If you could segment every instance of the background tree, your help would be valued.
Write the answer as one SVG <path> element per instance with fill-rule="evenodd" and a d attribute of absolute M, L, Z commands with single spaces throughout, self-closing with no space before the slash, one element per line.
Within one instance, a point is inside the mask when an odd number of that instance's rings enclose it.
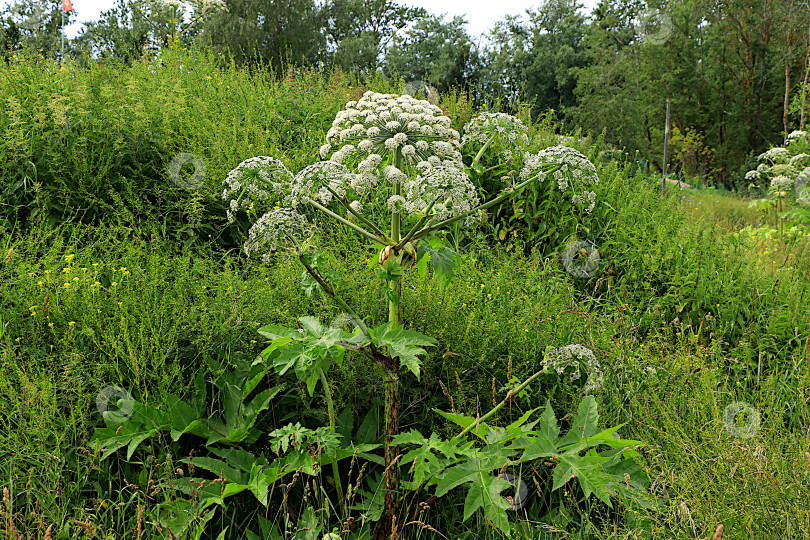
<path fill-rule="evenodd" d="M 237 63 L 263 63 L 280 69 L 287 61 L 301 64 L 319 65 L 326 42 L 322 33 L 322 11 L 313 0 L 226 0 L 227 9 L 213 15 L 206 23 L 202 42 L 208 44 L 221 51 L 229 51 Z"/>
<path fill-rule="evenodd" d="M 550 109 L 562 111 L 576 103 L 575 90 L 577 70 L 586 65 L 589 59 L 583 45 L 584 38 L 588 30 L 585 17 L 581 11 L 584 6 L 575 0 L 546 0 L 536 10 L 526 9 L 527 21 L 513 15 L 497 22 L 490 33 L 490 45 L 486 48 L 482 77 L 485 82 L 481 91 L 483 95 L 498 96 L 512 108 L 521 95 L 533 103 L 535 113 Z"/>
<path fill-rule="evenodd" d="M 324 27 L 327 49 L 333 65 L 341 67 L 345 71 L 358 74 L 368 74 L 374 72 L 382 65 L 384 55 L 396 34 L 405 27 L 427 16 L 427 11 L 422 8 L 404 6 L 390 0 L 332 0 L 324 6 Z"/>
<path fill-rule="evenodd" d="M 386 74 L 395 77 L 399 76 L 407 81 L 420 80 L 428 82 L 442 92 L 452 87 L 467 87 L 474 82 L 477 64 L 477 49 L 463 26 L 467 23 L 463 17 L 453 17 L 449 22 L 444 22 L 445 16 L 430 15 L 419 19 L 400 37 L 394 37 L 392 45 L 386 57 Z"/>
<path fill-rule="evenodd" d="M 0 10 L 0 50 L 6 55 L 13 51 L 26 49 L 50 57 L 60 54 L 61 48 L 62 14 L 62 0 L 16 0 Z M 75 16 L 75 12 L 66 12 L 64 16 L 64 23 L 66 27 Z"/>
<path fill-rule="evenodd" d="M 152 28 L 144 12 L 134 0 L 117 0 L 117 6 L 101 13 L 99 21 L 87 22 L 75 41 L 77 46 L 86 50 L 94 57 L 120 59 L 128 64 L 141 57 L 144 47 L 149 42 L 149 34 Z"/>

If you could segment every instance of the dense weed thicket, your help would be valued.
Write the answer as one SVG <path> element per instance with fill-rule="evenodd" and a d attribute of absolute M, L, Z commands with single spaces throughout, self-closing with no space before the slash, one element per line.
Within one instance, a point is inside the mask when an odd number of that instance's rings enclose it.
<path fill-rule="evenodd" d="M 271 154 L 296 172 L 314 160 L 337 111 L 368 89 L 396 92 L 397 86 L 382 79 L 361 84 L 341 74 L 293 70 L 279 76 L 240 70 L 207 53 L 170 48 L 157 64 L 140 63 L 125 69 L 108 64 L 82 70 L 29 58 L 0 67 L 0 404 L 0 531 L 10 538 L 165 538 L 167 526 L 190 522 L 184 537 L 271 538 L 273 526 L 295 538 L 327 538 L 330 531 L 347 538 L 382 467 L 352 459 L 344 484 L 355 482 L 355 514 L 334 506 L 334 477 L 284 478 L 265 509 L 248 490 L 234 495 L 193 521 L 194 490 L 185 489 L 200 447 L 187 437 L 150 434 L 129 459 L 122 450 L 107 458 L 87 441 L 104 423 L 95 403 L 100 390 L 112 384 L 128 390 L 143 406 L 165 411 L 180 399 L 193 403 L 201 387 L 224 395 L 225 368 L 252 362 L 267 345 L 256 330 L 270 323 L 291 326 L 304 314 L 329 322 L 340 312 L 322 295 L 301 290 L 301 268 L 280 256 L 268 267 L 240 255 L 240 224 L 226 223 L 221 181 L 242 159 Z M 726 538 L 798 538 L 810 536 L 810 406 L 808 399 L 810 348 L 810 246 L 806 240 L 785 241 L 736 233 L 753 215 L 732 198 L 679 191 L 665 194 L 627 163 L 601 160 L 604 143 L 586 138 L 561 139 L 548 122 L 529 126 L 533 151 L 567 140 L 597 164 L 596 206 L 591 214 L 566 212 L 543 191 L 525 189 L 469 232 L 451 231 L 446 239 L 460 255 L 448 286 L 429 273 L 410 273 L 403 286 L 406 325 L 437 340 L 423 361 L 421 378 L 402 387 L 400 430 L 451 437 L 458 431 L 434 409 L 476 417 L 506 397 L 510 387 L 538 370 L 547 347 L 580 343 L 594 351 L 604 369 L 604 383 L 595 393 L 600 425 L 621 427 L 622 438 L 639 440 L 648 497 L 607 504 L 586 498 L 575 483 L 551 496 L 547 470 L 521 471 L 532 499 L 509 519 L 516 538 L 709 538 L 721 524 Z M 378 254 L 344 226 L 322 223 L 322 267 L 335 271 L 334 286 L 376 324 L 387 320 L 385 293 L 367 270 Z M 351 353 L 328 373 L 342 433 L 360 443 L 378 442 L 382 427 L 382 394 L 368 360 Z M 265 376 L 274 398 L 250 427 L 267 435 L 292 422 L 313 430 L 328 423 L 324 397 L 271 372 Z M 503 535 L 481 511 L 463 520 L 465 500 L 454 493 L 425 505 L 406 537 L 493 538 Z M 505 426 L 549 400 L 566 430 L 583 395 L 578 386 L 551 375 L 537 379 L 504 407 L 489 425 Z M 197 190 L 180 189 L 169 177 L 167 165 L 181 151 L 199 156 L 207 170 Z M 599 250 L 599 268 L 584 278 L 567 273 L 560 260 L 567 244 L 585 240 Z M 759 415 L 760 425 L 752 437 L 735 437 L 723 412 L 731 402 L 747 402 Z M 463 95 L 450 92 L 440 103 L 458 129 L 474 115 Z M 475 181 L 481 195 L 493 194 L 502 173 L 486 155 Z M 235 446 L 254 453 L 270 452 L 262 437 Z"/>

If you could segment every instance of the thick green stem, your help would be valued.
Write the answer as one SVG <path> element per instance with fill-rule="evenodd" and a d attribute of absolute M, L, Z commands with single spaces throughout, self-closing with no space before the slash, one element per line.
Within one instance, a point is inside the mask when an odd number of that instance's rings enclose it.
<path fill-rule="evenodd" d="M 434 206 L 439 199 L 438 196 L 425 210 L 425 214 L 416 224 L 409 232 L 395 247 L 395 251 L 397 251 L 403 247 L 406 244 L 411 241 L 416 232 L 420 229 L 429 218 L 429 215 Z"/>
<path fill-rule="evenodd" d="M 332 432 L 336 434 L 336 416 L 331 391 L 324 371 L 320 368 L 320 377 L 324 392 L 329 420 L 329 425 Z M 334 483 L 337 493 L 340 508 L 342 513 L 344 512 L 345 499 L 340 478 L 339 469 L 336 454 L 332 462 L 332 468 Z"/>
<path fill-rule="evenodd" d="M 480 423 L 485 421 L 495 414 L 513 397 L 521 392 L 525 387 L 542 374 L 548 373 L 547 367 L 537 372 L 526 380 L 519 386 L 508 393 L 506 398 L 487 413 L 476 421 L 477 422 L 472 423 L 466 428 L 451 440 L 455 440 L 460 438 L 470 431 Z"/>
<path fill-rule="evenodd" d="M 498 135 L 493 135 L 484 145 L 479 151 L 474 158 L 471 164 L 471 168 L 475 167 L 485 151 L 490 146 L 497 136 Z"/>
<path fill-rule="evenodd" d="M 396 246 L 400 239 L 400 230 L 401 220 L 399 212 L 392 212 L 391 233 L 391 238 Z M 401 170 L 402 164 L 402 157 L 401 148 L 396 148 L 394 155 L 394 167 Z M 398 182 L 393 185 L 393 195 L 397 196 L 401 195 L 401 184 Z"/>
<path fill-rule="evenodd" d="M 327 294 L 342 308 L 353 317 L 355 322 L 365 337 L 371 339 L 368 329 L 363 321 L 351 308 L 345 301 L 336 294 L 329 283 L 325 281 L 319 273 L 308 264 L 304 260 L 303 256 L 299 257 L 300 261 L 310 275 L 317 281 L 324 291 Z"/>
<path fill-rule="evenodd" d="M 393 245 L 389 239 L 378 237 L 330 210 L 322 205 L 311 199 L 305 199 L 305 202 L 311 205 L 326 214 L 363 235 L 364 236 L 374 242 L 379 242 L 390 245 Z"/>
<path fill-rule="evenodd" d="M 384 455 L 386 468 L 384 474 L 385 488 L 383 513 L 375 531 L 375 540 L 386 540 L 392 535 L 398 501 L 399 480 L 398 467 L 394 462 L 397 452 L 397 448 L 391 444 L 393 439 L 398 433 L 398 389 L 399 359 L 397 359 L 391 369 L 386 369 L 383 376 L 384 388 L 385 425 L 384 442 Z M 400 325 L 400 315 L 402 280 L 401 275 L 387 283 L 391 294 L 388 301 L 389 307 L 389 329 Z M 400 214 L 392 211 L 391 236 L 394 246 L 398 245 L 401 239 L 400 234 Z M 394 153 L 393 165 L 401 170 L 402 166 L 402 156 L 401 151 L 398 147 Z M 393 195 L 400 195 L 402 186 L 398 183 L 393 186 Z M 390 259 L 400 262 L 401 256 L 392 249 Z"/>

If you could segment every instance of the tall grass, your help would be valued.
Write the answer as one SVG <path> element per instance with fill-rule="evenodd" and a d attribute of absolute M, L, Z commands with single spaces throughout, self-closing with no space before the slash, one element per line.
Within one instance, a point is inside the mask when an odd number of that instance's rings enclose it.
<path fill-rule="evenodd" d="M 102 419 L 94 401 L 102 388 L 118 384 L 149 405 L 163 407 L 167 393 L 185 396 L 194 377 L 213 360 L 253 359 L 263 348 L 256 330 L 266 323 L 291 325 L 304 313 L 328 323 L 338 312 L 322 296 L 307 297 L 299 287 L 301 268 L 279 256 L 268 269 L 233 252 L 243 231 L 226 227 L 219 195 L 222 178 L 239 162 L 254 155 L 274 155 L 295 171 L 312 161 L 337 110 L 366 89 L 343 75 L 292 69 L 280 75 L 242 71 L 208 52 L 168 49 L 157 62 L 77 68 L 23 58 L 0 70 L 0 189 L 3 193 L 0 284 L 0 484 L 9 490 L 9 504 L 0 503 L 0 531 L 12 538 L 11 526 L 33 538 L 58 537 L 132 537 L 140 527 L 158 536 L 143 517 L 156 509 L 131 486 L 147 487 L 152 474 L 169 479 L 178 459 L 158 444 L 154 461 L 101 463 L 85 443 Z M 481 229 L 459 242 L 463 257 L 452 283 L 443 289 L 430 275 L 407 274 L 404 286 L 407 325 L 439 340 L 425 360 L 422 379 L 403 385 L 401 428 L 449 435 L 453 430 L 432 410 L 454 408 L 474 417 L 505 396 L 507 381 L 535 372 L 546 347 L 579 342 L 594 350 L 607 373 L 598 408 L 607 426 L 628 422 L 621 435 L 639 439 L 660 508 L 577 509 L 576 501 L 557 510 L 554 525 L 566 535 L 532 528 L 532 537 L 605 538 L 708 538 L 721 523 L 728 538 L 810 537 L 807 491 L 810 413 L 806 391 L 810 378 L 810 316 L 806 308 L 810 249 L 770 242 L 775 257 L 759 242 L 729 232 L 754 219 L 737 201 L 720 201 L 711 208 L 702 194 L 690 205 L 680 192 L 660 198 L 657 188 L 617 163 L 600 165 L 599 209 L 591 220 L 602 258 L 598 274 L 588 281 L 574 278 L 561 267 L 558 250 L 539 251 L 494 241 Z M 325 270 L 339 270 L 333 286 L 375 325 L 387 320 L 386 298 L 366 265 L 374 253 L 341 226 L 325 226 L 318 241 L 325 254 Z M 329 375 L 336 404 L 357 428 L 365 418 L 381 418 L 382 401 L 367 361 L 352 355 Z M 312 427 L 325 424 L 325 403 L 296 386 L 287 387 L 263 422 L 276 427 L 291 419 Z M 570 411 L 580 396 L 572 386 L 544 377 L 494 420 L 500 426 L 550 399 L 558 410 Z M 493 534 L 484 522 L 460 519 L 463 501 L 447 498 L 424 519 L 448 538 L 478 538 Z M 228 525 L 235 539 L 257 523 L 255 501 L 239 496 L 210 523 L 211 539 Z M 181 189 L 168 178 L 167 163 L 181 151 L 199 156 L 208 174 L 197 191 Z M 722 421 L 726 405 L 743 400 L 761 413 L 761 428 L 751 439 L 734 438 Z M 441 101 L 459 127 L 473 112 L 458 91 Z M 543 145 L 554 143 L 549 123 L 533 127 Z M 382 91 L 394 89 L 381 78 L 367 86 Z M 598 148 L 585 141 L 582 151 L 598 155 Z M 515 516 L 527 526 L 538 515 Z"/>

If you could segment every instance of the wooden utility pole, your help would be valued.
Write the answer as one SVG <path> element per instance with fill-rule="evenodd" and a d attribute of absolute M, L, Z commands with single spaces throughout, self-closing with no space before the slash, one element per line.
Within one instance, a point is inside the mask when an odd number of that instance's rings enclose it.
<path fill-rule="evenodd" d="M 663 155 L 663 174 L 661 190 L 662 195 L 665 193 L 668 164 L 668 141 L 670 137 L 670 102 L 667 98 L 666 105 L 666 114 L 665 137 Z"/>

